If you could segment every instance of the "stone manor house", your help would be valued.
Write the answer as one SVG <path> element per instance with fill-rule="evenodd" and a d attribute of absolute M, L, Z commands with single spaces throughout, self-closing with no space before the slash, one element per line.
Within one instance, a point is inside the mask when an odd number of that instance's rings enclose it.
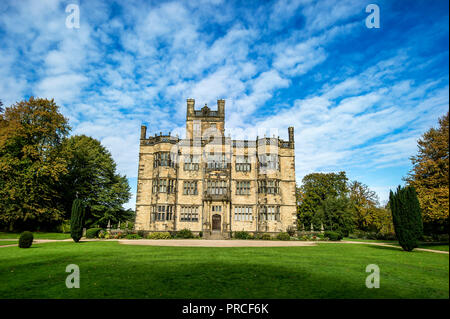
<path fill-rule="evenodd" d="M 288 127 L 289 140 L 283 140 L 278 137 L 258 137 L 254 140 L 234 140 L 224 135 L 225 113 L 225 100 L 217 100 L 217 110 L 212 110 L 206 105 L 199 110 L 195 110 L 195 99 L 187 99 L 186 138 L 182 139 L 174 136 L 161 134 L 146 137 L 147 126 L 141 126 L 135 229 L 150 232 L 166 231 L 175 232 L 186 228 L 195 233 L 202 233 L 204 238 L 230 238 L 231 232 L 240 231 L 275 234 L 296 226 L 295 169 L 294 142 L 294 127 Z"/>

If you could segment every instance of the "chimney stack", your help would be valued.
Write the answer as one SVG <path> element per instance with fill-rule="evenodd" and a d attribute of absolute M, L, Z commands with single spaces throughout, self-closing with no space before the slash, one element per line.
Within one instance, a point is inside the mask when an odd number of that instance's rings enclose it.
<path fill-rule="evenodd" d="M 217 99 L 218 112 L 220 116 L 224 116 L 225 108 L 225 100 L 223 99 L 219 99 L 218 101 Z"/>
<path fill-rule="evenodd" d="M 294 148 L 294 127 L 289 127 L 288 130 L 289 135 L 289 139 L 290 147 L 293 148 Z"/>
<path fill-rule="evenodd" d="M 141 140 L 146 138 L 146 133 L 147 127 L 145 125 L 141 125 L 141 131 L 140 138 Z"/>
<path fill-rule="evenodd" d="M 195 99 L 190 98 L 188 99 L 187 100 L 187 116 L 193 116 L 194 114 Z"/>

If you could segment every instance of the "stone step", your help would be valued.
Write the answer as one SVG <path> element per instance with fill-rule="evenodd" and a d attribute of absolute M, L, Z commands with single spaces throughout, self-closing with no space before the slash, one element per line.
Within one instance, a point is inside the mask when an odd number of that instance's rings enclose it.
<path fill-rule="evenodd" d="M 210 231 L 205 231 L 203 237 L 204 239 L 213 240 L 220 240 L 229 239 L 229 238 L 228 234 L 225 234 L 220 231 L 214 231 L 208 232 Z"/>

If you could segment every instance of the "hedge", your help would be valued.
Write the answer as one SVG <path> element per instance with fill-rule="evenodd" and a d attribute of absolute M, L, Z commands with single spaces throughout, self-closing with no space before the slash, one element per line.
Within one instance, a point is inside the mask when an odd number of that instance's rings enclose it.
<path fill-rule="evenodd" d="M 91 228 L 86 231 L 86 238 L 94 238 L 98 237 L 99 232 L 104 229 L 100 228 Z"/>

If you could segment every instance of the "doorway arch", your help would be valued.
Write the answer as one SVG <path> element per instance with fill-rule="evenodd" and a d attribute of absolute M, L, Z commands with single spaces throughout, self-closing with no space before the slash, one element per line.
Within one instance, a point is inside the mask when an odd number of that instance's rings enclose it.
<path fill-rule="evenodd" d="M 220 231 L 221 229 L 221 215 L 217 214 L 213 214 L 215 215 L 212 215 L 212 230 Z"/>

